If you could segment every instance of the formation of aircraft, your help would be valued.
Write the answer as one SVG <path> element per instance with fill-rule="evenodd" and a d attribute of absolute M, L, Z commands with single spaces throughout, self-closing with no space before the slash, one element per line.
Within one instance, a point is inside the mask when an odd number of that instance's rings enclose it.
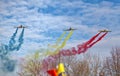
<path fill-rule="evenodd" d="M 105 30 L 99 30 L 99 32 L 112 32 L 109 30 L 103 29 Z"/>
<path fill-rule="evenodd" d="M 70 28 L 72 27 L 69 28 L 62 31 L 67 31 L 76 30 L 78 29 Z M 99 32 L 112 32 L 109 30 L 103 29 L 105 30 L 99 30 Z M 21 26 L 14 27 L 17 28 L 27 28 L 27 26 L 19 25 Z"/>
<path fill-rule="evenodd" d="M 70 27 L 71 28 L 63 30 L 63 31 L 67 31 L 76 30 L 78 30 Z"/>
<path fill-rule="evenodd" d="M 21 25 L 16 27 L 14 28 L 28 28 L 25 26 Z"/>

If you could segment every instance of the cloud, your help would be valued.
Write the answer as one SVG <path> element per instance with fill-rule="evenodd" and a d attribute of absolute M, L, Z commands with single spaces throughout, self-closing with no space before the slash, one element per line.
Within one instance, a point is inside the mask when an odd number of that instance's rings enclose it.
<path fill-rule="evenodd" d="M 8 40 L 12 34 L 13 32 L 12 27 L 17 26 L 21 24 L 28 26 L 25 31 L 25 40 L 24 44 L 26 45 L 22 46 L 27 49 L 38 48 L 38 44 L 39 45 L 56 42 L 54 41 L 60 36 L 57 34 L 61 34 L 63 29 L 65 29 L 69 27 L 77 28 L 78 30 L 74 32 L 73 36 L 71 37 L 70 42 L 76 40 L 84 39 L 88 39 L 89 38 L 99 30 L 102 29 L 109 29 L 113 31 L 108 37 L 113 36 L 114 36 L 117 38 L 120 32 L 116 30 L 120 29 L 119 24 L 120 24 L 119 20 L 120 16 L 119 11 L 120 13 L 120 6 L 111 1 L 102 1 L 94 4 L 87 2 L 76 0 L 72 1 L 66 0 L 55 1 L 51 0 L 44 1 L 46 0 L 40 0 L 32 1 L 34 0 L 26 1 L 28 0 L 24 0 L 20 1 L 8 1 L 6 4 L 4 1 L 0 1 L 1 6 L 0 9 L 0 22 L 1 20 L 0 27 L 0 31 L 2 31 L 1 35 L 0 33 L 0 37 L 4 42 L 8 42 L 3 40 Z M 28 47 L 28 45 L 30 45 L 33 47 Z M 115 43 L 114 40 L 113 43 Z"/>
<path fill-rule="evenodd" d="M 1 0 L 0 3 L 0 44 L 6 44 L 8 43 L 10 38 L 14 32 L 15 31 L 14 26 L 23 25 L 27 26 L 26 30 L 25 28 L 24 43 L 21 49 L 12 53 L 11 56 L 13 56 L 13 59 L 18 56 L 18 58 L 23 57 L 28 54 L 30 54 L 38 50 L 42 52 L 44 52 L 44 50 L 41 51 L 41 48 L 46 48 L 48 44 L 53 44 L 63 31 L 63 29 L 66 29 L 70 27 L 78 29 L 73 34 L 65 47 L 66 48 L 70 48 L 79 44 L 81 44 L 89 39 L 98 32 L 98 30 L 104 29 L 108 29 L 112 30 L 112 32 L 108 34 L 105 38 L 98 43 L 87 51 L 96 54 L 100 54 L 100 56 L 109 56 L 109 52 L 111 51 L 112 47 L 120 46 L 120 43 L 117 42 L 120 41 L 120 30 L 119 32 L 120 26 L 119 28 L 120 20 L 120 11 L 119 0 L 101 0 L 103 1 L 97 0 L 90 1 L 86 0 L 55 0 L 20 0 L 22 1 L 16 0 Z M 18 37 L 21 30 L 19 28 L 19 30 Z M 0 73 L 4 75 L 6 73 Z M 14 74 L 9 74 L 10 75 L 14 76 L 12 75 Z M 8 76 L 8 74 L 6 74 L 6 76 Z"/>

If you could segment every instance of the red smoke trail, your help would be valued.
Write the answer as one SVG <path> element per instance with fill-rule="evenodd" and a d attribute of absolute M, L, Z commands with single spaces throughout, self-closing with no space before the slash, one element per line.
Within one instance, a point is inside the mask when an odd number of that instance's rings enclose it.
<path fill-rule="evenodd" d="M 104 38 L 104 36 L 107 34 L 107 32 L 102 35 L 96 41 L 94 41 L 101 34 L 101 32 L 91 38 L 89 41 L 86 42 L 87 42 L 82 44 L 82 45 L 78 45 L 78 54 L 80 54 L 80 53 L 84 53 L 85 51 L 87 51 L 88 48 L 92 47 L 93 45 L 96 44 L 97 42 L 100 41 L 101 39 Z M 93 41 L 94 41 L 94 42 Z"/>
<path fill-rule="evenodd" d="M 64 52 L 63 52 L 63 56 L 77 55 L 76 54 L 80 54 L 86 52 L 88 48 L 91 48 L 93 45 L 96 44 L 97 42 L 100 41 L 101 39 L 104 38 L 105 35 L 107 34 L 107 32 L 100 36 L 96 41 L 94 41 L 101 34 L 99 33 L 93 37 L 88 41 L 80 45 L 78 45 L 78 50 L 75 49 L 75 47 L 72 48 L 68 53 L 68 50 L 63 50 Z M 93 40 L 94 39 L 94 40 Z M 94 42 L 93 41 L 94 41 Z"/>
<path fill-rule="evenodd" d="M 97 40 L 88 46 L 91 47 L 103 38 L 105 37 L 105 35 L 109 32 L 107 32 L 104 34 L 99 38 L 97 39 L 99 40 Z"/>
<path fill-rule="evenodd" d="M 89 44 L 97 38 L 101 33 L 100 31 L 99 33 L 94 36 L 88 41 L 85 43 Z"/>
<path fill-rule="evenodd" d="M 47 67 L 49 65 L 49 61 L 50 62 L 56 61 L 59 57 L 59 55 L 62 56 L 69 56 L 79 54 L 86 52 L 88 48 L 90 48 L 95 44 L 101 40 L 103 38 L 104 38 L 107 33 L 107 32 L 102 35 L 98 38 L 98 37 L 101 33 L 102 32 L 99 33 L 94 36 L 89 40 L 86 42 L 82 44 L 80 44 L 76 47 L 78 48 L 76 51 L 75 47 L 73 47 L 70 49 L 62 49 L 58 54 L 52 55 L 44 59 L 44 61 L 43 61 L 45 66 Z M 95 42 L 96 37 L 97 39 Z"/>

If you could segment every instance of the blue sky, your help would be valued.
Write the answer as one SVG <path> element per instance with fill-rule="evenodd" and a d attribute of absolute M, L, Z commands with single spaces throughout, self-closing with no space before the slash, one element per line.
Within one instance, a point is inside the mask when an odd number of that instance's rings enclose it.
<path fill-rule="evenodd" d="M 108 56 L 110 52 L 113 47 L 120 47 L 120 20 L 120 0 L 0 0 L 0 44 L 8 44 L 10 38 L 15 31 L 14 27 L 22 24 L 22 25 L 29 27 L 25 29 L 24 42 L 21 49 L 17 51 L 12 52 L 12 54 L 13 58 L 17 58 L 22 57 L 28 54 L 31 54 L 37 50 L 41 48 L 45 48 L 48 44 L 54 44 L 54 43 L 59 36 L 63 33 L 63 29 L 69 28 L 70 27 L 77 28 L 78 30 L 74 32 L 72 36 L 65 47 L 65 48 L 69 48 L 78 44 L 82 44 L 83 42 L 88 40 L 100 30 L 103 29 L 108 29 L 112 31 L 112 32 L 107 35 L 107 36 L 94 46 L 87 51 L 87 52 L 91 52 L 95 54 L 99 54 L 101 56 Z M 18 37 L 21 31 L 21 29 L 19 29 L 17 37 Z M 2 74 L 5 76 L 14 75 L 12 74 L 5 74 L 7 75 Z"/>
<path fill-rule="evenodd" d="M 112 32 L 107 35 L 102 41 L 98 43 L 90 49 L 89 48 L 89 52 L 98 53 L 102 55 L 107 55 L 111 49 L 111 48 L 116 46 L 120 46 L 120 42 L 119 44 L 120 38 L 120 1 L 118 0 L 0 0 L 0 43 L 3 44 L 7 44 L 11 36 L 14 32 L 15 30 L 14 26 L 23 25 L 29 27 L 25 29 L 24 43 L 22 46 L 21 50 L 14 54 L 22 56 L 26 54 L 34 52 L 36 49 L 43 48 L 49 44 L 53 44 L 63 31 L 62 30 L 70 27 L 77 28 L 78 30 L 74 32 L 74 33 L 71 38 L 67 43 L 66 47 L 69 47 L 74 46 L 83 42 L 87 40 L 97 33 L 99 31 L 97 30 L 106 29 L 110 29 Z"/>

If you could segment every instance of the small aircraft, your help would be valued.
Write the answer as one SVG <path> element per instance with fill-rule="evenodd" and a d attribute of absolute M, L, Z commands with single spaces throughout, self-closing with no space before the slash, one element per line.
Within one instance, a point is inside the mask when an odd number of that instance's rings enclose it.
<path fill-rule="evenodd" d="M 104 29 L 106 30 L 99 30 L 99 32 L 110 32 L 112 31 L 108 30 Z"/>
<path fill-rule="evenodd" d="M 25 26 L 21 25 L 16 27 L 14 28 L 28 28 Z"/>
<path fill-rule="evenodd" d="M 74 29 L 70 27 L 71 28 L 63 30 L 63 31 L 67 31 L 76 30 L 78 29 Z"/>

